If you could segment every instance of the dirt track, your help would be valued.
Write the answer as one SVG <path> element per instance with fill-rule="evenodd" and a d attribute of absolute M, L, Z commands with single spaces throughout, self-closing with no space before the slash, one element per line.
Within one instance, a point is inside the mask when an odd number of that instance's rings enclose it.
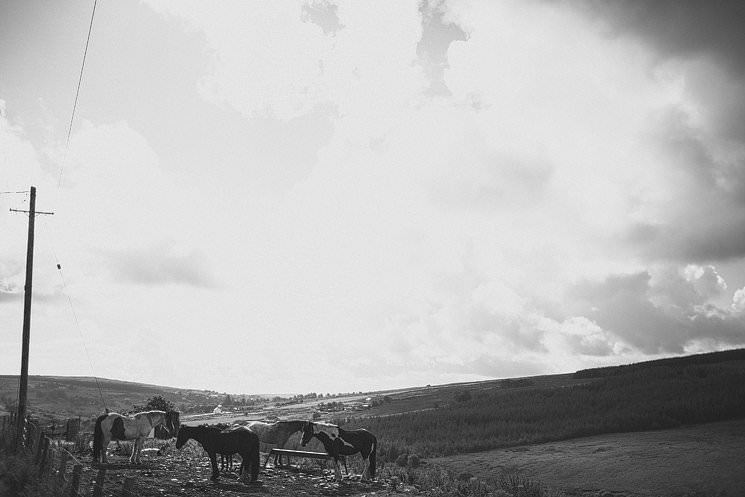
<path fill-rule="evenodd" d="M 539 444 L 429 460 L 458 472 L 468 472 L 479 478 L 493 477 L 503 471 L 515 472 L 554 488 L 563 490 L 569 495 L 598 495 L 602 489 L 612 495 L 675 497 L 687 495 L 745 497 L 745 420 L 739 420 L 694 426 L 681 429 L 604 435 L 551 443 Z"/>

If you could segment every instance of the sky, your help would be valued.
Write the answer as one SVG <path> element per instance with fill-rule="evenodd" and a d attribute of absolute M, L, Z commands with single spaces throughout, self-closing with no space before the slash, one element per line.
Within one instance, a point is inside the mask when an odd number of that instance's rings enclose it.
<path fill-rule="evenodd" d="M 347 2 L 331 0 L 204 2 L 181 0 L 97 1 L 75 113 L 73 109 L 94 2 L 8 0 L 0 8 L 0 374 L 19 374 L 28 216 L 9 209 L 28 209 L 31 184 L 37 188 L 37 209 L 55 213 L 36 217 L 29 374 L 90 376 L 235 393 L 337 393 L 546 374 L 745 346 L 745 6 L 737 1 L 454 0 Z"/>

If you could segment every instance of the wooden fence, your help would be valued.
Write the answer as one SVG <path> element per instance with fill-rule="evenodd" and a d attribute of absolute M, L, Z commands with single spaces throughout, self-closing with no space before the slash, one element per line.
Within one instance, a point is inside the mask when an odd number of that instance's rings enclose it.
<path fill-rule="evenodd" d="M 56 491 L 62 490 L 61 494 L 65 497 L 76 497 L 80 495 L 90 495 L 94 497 L 101 497 L 106 476 L 106 468 L 99 468 L 95 478 L 91 492 L 87 494 L 80 494 L 81 477 L 83 470 L 83 464 L 61 444 L 56 440 L 52 439 L 33 422 L 26 421 L 22 430 L 20 442 L 17 442 L 17 415 L 6 416 L 0 417 L 0 440 L 5 442 L 5 447 L 11 451 L 14 444 L 17 451 L 25 451 L 33 465 L 37 467 L 39 480 L 47 486 Z M 120 493 L 121 497 L 135 497 L 135 481 L 134 477 L 125 477 Z M 80 425 L 80 419 L 67 421 L 66 439 L 71 439 L 71 423 L 74 427 L 75 437 L 79 437 L 78 432 Z"/>

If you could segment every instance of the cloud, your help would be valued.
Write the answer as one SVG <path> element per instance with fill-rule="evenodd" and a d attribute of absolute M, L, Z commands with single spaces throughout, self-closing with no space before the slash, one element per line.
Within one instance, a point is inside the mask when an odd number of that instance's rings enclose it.
<path fill-rule="evenodd" d="M 143 250 L 121 251 L 108 251 L 105 256 L 110 262 L 116 281 L 125 281 L 148 285 L 179 284 L 201 287 L 212 287 L 214 283 L 209 272 L 205 267 L 205 256 L 195 251 L 187 253 L 179 253 L 172 247 L 154 246 Z"/>
<path fill-rule="evenodd" d="M 733 309 L 721 308 L 709 302 L 710 298 L 722 291 L 723 283 L 712 267 L 701 267 L 689 266 L 675 273 L 670 267 L 633 274 L 608 276 L 604 281 L 580 282 L 570 289 L 571 312 L 586 317 L 627 344 L 647 354 L 670 353 L 680 353 L 700 340 L 732 346 L 745 344 L 745 316 Z"/>
<path fill-rule="evenodd" d="M 338 5 L 326 0 L 320 0 L 302 4 L 301 9 L 301 19 L 304 21 L 310 21 L 320 26 L 325 35 L 334 34 L 344 27 L 339 21 L 338 12 Z"/>
<path fill-rule="evenodd" d="M 426 94 L 450 96 L 451 93 L 444 81 L 444 70 L 448 67 L 447 50 L 453 41 L 466 39 L 466 33 L 456 24 L 449 21 L 447 14 L 447 6 L 443 0 L 422 1 L 419 7 L 422 18 L 422 36 L 417 45 L 417 52 L 418 58 L 429 80 L 429 87 Z"/>
<path fill-rule="evenodd" d="M 745 312 L 745 288 L 737 290 L 734 294 L 732 303 L 731 308 L 733 312 L 741 314 Z"/>
<path fill-rule="evenodd" d="M 742 48 L 745 44 L 745 34 L 741 28 L 745 19 L 745 9 L 740 2 L 730 2 L 702 3 L 695 0 L 664 0 L 652 2 L 625 0 L 614 2 L 591 1 L 567 2 L 568 5 L 580 6 L 608 23 L 611 33 L 618 35 L 628 34 L 640 37 L 655 48 L 661 57 L 672 58 L 676 57 L 691 58 L 706 56 L 715 57 L 730 70 L 739 75 L 745 75 L 745 63 L 742 57 Z"/>

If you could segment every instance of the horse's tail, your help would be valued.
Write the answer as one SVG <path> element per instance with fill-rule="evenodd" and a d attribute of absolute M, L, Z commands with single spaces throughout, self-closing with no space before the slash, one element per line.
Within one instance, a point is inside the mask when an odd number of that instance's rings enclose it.
<path fill-rule="evenodd" d="M 94 430 L 93 445 L 93 461 L 97 462 L 101 454 L 103 439 L 103 431 L 101 426 L 102 422 L 107 416 L 107 414 L 103 414 L 96 419 Z"/>
<path fill-rule="evenodd" d="M 375 478 L 376 468 L 376 460 L 377 440 L 378 439 L 374 438 L 371 452 L 369 456 L 369 470 L 370 478 Z"/>

